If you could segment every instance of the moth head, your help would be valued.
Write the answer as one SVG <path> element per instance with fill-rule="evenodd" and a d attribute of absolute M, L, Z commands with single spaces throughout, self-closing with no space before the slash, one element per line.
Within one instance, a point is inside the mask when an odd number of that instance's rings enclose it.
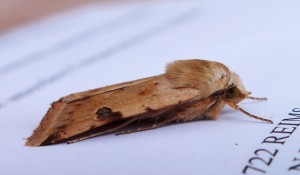
<path fill-rule="evenodd" d="M 250 95 L 250 92 L 246 91 L 245 87 L 243 85 L 241 80 L 239 76 L 233 72 L 232 73 L 231 78 L 229 82 L 229 88 L 225 90 L 224 94 L 224 98 L 228 101 L 236 103 L 238 103 L 246 98 Z"/>
<path fill-rule="evenodd" d="M 245 100 L 246 94 L 242 94 L 240 89 L 236 86 L 234 86 L 230 88 L 226 90 L 225 89 L 224 95 L 224 99 L 225 97 L 226 101 L 231 101 L 235 103 L 237 103 L 243 100 L 244 98 Z"/>
<path fill-rule="evenodd" d="M 248 96 L 251 94 L 251 93 L 247 91 L 246 90 L 243 85 L 241 80 L 238 75 L 232 72 L 231 78 L 229 82 L 229 86 L 230 85 L 224 92 L 224 96 L 223 97 L 226 103 L 233 108 L 242 112 L 248 116 L 252 118 L 270 123 L 273 123 L 273 121 L 271 120 L 256 116 L 246 111 L 237 105 L 237 103 L 238 103 L 246 98 L 256 100 L 266 100 L 266 98 L 257 98 Z"/>

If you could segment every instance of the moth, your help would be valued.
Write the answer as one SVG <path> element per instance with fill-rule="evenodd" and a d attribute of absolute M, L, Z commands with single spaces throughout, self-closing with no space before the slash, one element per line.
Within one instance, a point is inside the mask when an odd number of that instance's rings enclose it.
<path fill-rule="evenodd" d="M 215 61 L 199 60 L 196 59 L 192 60 L 179 60 L 167 65 L 166 70 L 164 74 L 127 82 L 69 95 L 61 98 L 58 101 L 54 102 L 42 120 L 37 128 L 27 140 L 26 146 L 40 146 L 52 144 L 65 141 L 72 143 L 108 133 L 116 132 L 118 134 L 125 134 L 157 128 L 171 123 L 186 122 L 207 119 L 212 120 L 217 119 L 221 111 L 226 104 L 235 109 L 238 110 L 255 119 L 267 122 L 272 123 L 272 120 L 262 118 L 249 113 L 238 106 L 239 102 L 245 99 L 262 100 L 266 100 L 266 98 L 255 98 L 250 96 L 250 92 L 246 91 L 239 76 L 230 70 L 223 64 Z"/>

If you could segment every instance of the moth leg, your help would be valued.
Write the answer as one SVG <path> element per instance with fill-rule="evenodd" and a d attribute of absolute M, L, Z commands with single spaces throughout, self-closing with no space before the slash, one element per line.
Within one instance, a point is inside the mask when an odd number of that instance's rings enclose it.
<path fill-rule="evenodd" d="M 245 97 L 252 100 L 254 100 L 263 101 L 268 100 L 268 99 L 264 97 L 262 98 L 255 97 L 249 96 Z"/>
<path fill-rule="evenodd" d="M 170 123 L 176 120 L 178 118 L 172 117 L 170 118 L 169 118 L 163 121 L 157 123 L 157 120 L 159 119 L 156 119 L 154 124 L 149 126 L 141 127 L 139 127 L 135 129 L 127 130 L 119 132 L 116 135 L 130 134 L 131 133 L 143 131 L 154 129 L 162 126 L 168 123 Z"/>
<path fill-rule="evenodd" d="M 249 92 L 248 91 L 248 95 L 245 97 L 248 99 L 261 101 L 269 100 L 268 99 L 264 97 L 260 98 L 262 97 L 255 97 L 249 96 L 253 93 Z"/>
<path fill-rule="evenodd" d="M 137 120 L 136 118 L 133 118 L 116 127 L 105 131 L 92 134 L 91 134 L 87 136 L 81 137 L 73 140 L 69 140 L 67 143 L 69 144 L 77 142 L 88 139 L 94 137 L 108 133 L 110 133 L 118 130 L 129 125 Z"/>

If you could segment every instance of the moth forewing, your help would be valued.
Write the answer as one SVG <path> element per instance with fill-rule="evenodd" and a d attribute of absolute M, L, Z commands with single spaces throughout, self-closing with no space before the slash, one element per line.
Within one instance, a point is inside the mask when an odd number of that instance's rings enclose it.
<path fill-rule="evenodd" d="M 41 122 L 39 127 L 35 130 L 33 134 L 27 141 L 26 145 L 31 146 L 40 146 L 40 145 L 53 143 L 64 140 L 92 129 L 106 125 L 112 122 L 137 116 L 146 116 L 154 113 L 152 111 L 159 111 L 173 107 L 177 105 L 185 103 L 201 96 L 201 92 L 192 88 L 181 88 L 177 89 L 171 88 L 170 83 L 163 74 L 162 75 L 121 84 L 97 89 L 64 97 L 53 104 Z M 99 109 L 106 108 L 111 109 L 111 115 L 102 118 L 99 114 Z"/>

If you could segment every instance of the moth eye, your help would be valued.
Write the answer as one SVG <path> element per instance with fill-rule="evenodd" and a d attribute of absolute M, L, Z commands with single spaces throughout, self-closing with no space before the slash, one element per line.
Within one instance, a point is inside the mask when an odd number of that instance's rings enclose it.
<path fill-rule="evenodd" d="M 228 99 L 233 99 L 239 96 L 240 94 L 240 92 L 238 88 L 237 87 L 233 87 L 229 89 L 228 89 L 225 94 L 225 97 Z"/>

